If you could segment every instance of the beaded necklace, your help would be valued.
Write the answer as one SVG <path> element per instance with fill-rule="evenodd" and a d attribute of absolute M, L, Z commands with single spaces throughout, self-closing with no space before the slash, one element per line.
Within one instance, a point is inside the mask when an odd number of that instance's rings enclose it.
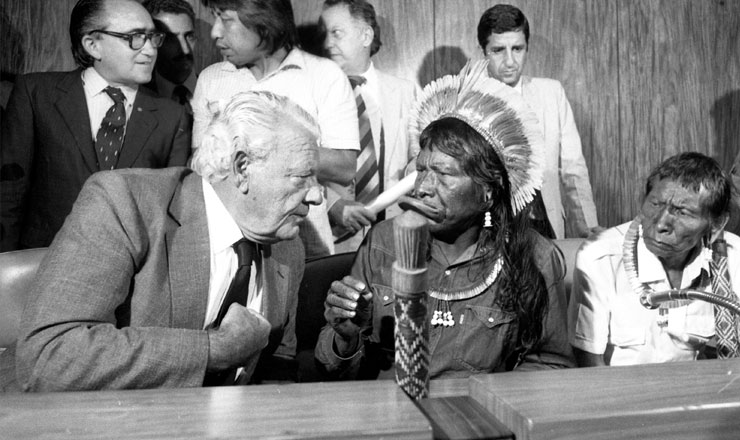
<path fill-rule="evenodd" d="M 446 327 L 454 326 L 455 321 L 450 310 L 448 302 L 468 299 L 476 297 L 485 291 L 488 287 L 492 285 L 497 278 L 503 266 L 503 259 L 500 255 L 496 260 L 491 270 L 482 282 L 471 288 L 467 289 L 462 289 L 446 292 L 433 289 L 428 289 L 428 294 L 437 300 L 437 307 L 432 316 L 431 323 L 433 326 L 442 325 Z"/>

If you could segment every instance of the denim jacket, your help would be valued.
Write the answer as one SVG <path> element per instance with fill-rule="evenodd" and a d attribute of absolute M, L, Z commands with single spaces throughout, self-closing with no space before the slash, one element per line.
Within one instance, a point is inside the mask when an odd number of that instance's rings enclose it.
<path fill-rule="evenodd" d="M 515 314 L 503 310 L 494 302 L 500 283 L 496 281 L 480 294 L 470 299 L 446 302 L 455 320 L 453 327 L 429 326 L 430 378 L 451 377 L 464 377 L 478 373 L 488 373 L 515 369 L 521 370 L 571 367 L 575 366 L 570 345 L 567 340 L 565 292 L 562 281 L 564 270 L 561 255 L 549 240 L 537 235 L 535 253 L 538 266 L 548 287 L 549 305 L 542 342 L 531 350 L 525 351 L 517 345 L 518 322 Z M 359 352 L 347 358 L 338 357 L 333 347 L 335 332 L 329 324 L 322 329 L 315 352 L 316 358 L 331 377 L 342 379 L 392 378 L 394 373 L 394 294 L 391 287 L 392 264 L 395 259 L 391 220 L 378 224 L 371 230 L 359 250 L 352 269 L 352 276 L 365 282 L 372 290 L 372 327 L 362 332 Z M 427 271 L 429 286 L 439 291 L 463 289 L 477 285 L 490 271 L 496 259 L 491 250 L 472 245 L 455 263 L 448 264 L 440 254 L 432 251 Z M 431 319 L 433 311 L 443 302 L 429 296 L 427 307 L 427 319 Z"/>

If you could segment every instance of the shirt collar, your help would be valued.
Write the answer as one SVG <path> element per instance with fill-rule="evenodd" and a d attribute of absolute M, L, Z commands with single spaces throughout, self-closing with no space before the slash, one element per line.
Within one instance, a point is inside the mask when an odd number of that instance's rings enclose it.
<path fill-rule="evenodd" d="M 520 95 L 523 93 L 523 89 L 522 82 L 523 77 L 521 75 L 518 81 L 513 87 Z"/>
<path fill-rule="evenodd" d="M 275 71 L 271 72 L 263 77 L 260 81 L 262 81 L 273 76 L 279 72 L 292 69 L 305 69 L 306 63 L 304 56 L 301 50 L 297 48 L 293 48 L 288 54 Z M 249 74 L 253 79 L 255 77 L 248 68 L 239 68 L 230 62 L 225 61 L 222 66 L 222 70 L 230 72 L 242 71 Z"/>
<path fill-rule="evenodd" d="M 431 257 L 442 266 L 447 267 L 453 267 L 468 264 L 475 261 L 492 255 L 491 249 L 476 242 L 468 246 L 454 262 L 446 262 L 446 258 L 444 257 L 440 248 L 433 239 L 431 242 Z"/>
<path fill-rule="evenodd" d="M 156 70 L 154 72 L 156 85 L 159 96 L 171 97 L 174 89 L 177 85 L 160 75 Z M 195 89 L 196 81 L 196 77 L 194 72 L 191 72 L 190 76 L 181 84 L 187 88 L 191 95 Z"/>
<path fill-rule="evenodd" d="M 102 93 L 105 94 L 104 89 L 110 85 L 97 71 L 94 67 L 89 67 L 83 71 L 82 74 L 83 87 L 89 94 L 89 96 L 96 96 Z M 133 87 L 127 86 L 121 86 L 117 88 L 121 89 L 126 99 L 126 105 L 133 105 L 138 88 L 138 86 Z"/>
<path fill-rule="evenodd" d="M 358 76 L 365 78 L 365 84 L 361 85 L 362 89 L 363 97 L 365 97 L 365 93 L 370 93 L 370 96 L 374 103 L 380 103 L 379 89 L 378 87 L 379 83 L 377 70 L 375 69 L 372 61 L 371 61 L 367 70 L 363 73 Z"/>
<path fill-rule="evenodd" d="M 206 180 L 202 179 L 203 190 L 208 227 L 211 253 L 217 253 L 230 248 L 237 241 L 243 238 L 243 234 L 218 196 L 210 183 Z"/>
<path fill-rule="evenodd" d="M 647 248 L 642 237 L 642 228 L 640 228 L 640 237 L 637 244 L 637 268 L 639 281 L 643 283 L 653 283 L 663 281 L 667 281 L 666 273 L 659 259 L 651 252 Z M 696 279 L 701 275 L 702 270 L 709 273 L 709 261 L 711 254 L 704 252 L 699 252 L 685 267 L 683 271 L 681 288 L 687 288 Z"/>

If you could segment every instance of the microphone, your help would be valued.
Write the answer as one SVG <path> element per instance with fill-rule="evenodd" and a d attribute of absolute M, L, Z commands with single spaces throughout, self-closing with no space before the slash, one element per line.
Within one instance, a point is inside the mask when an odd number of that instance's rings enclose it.
<path fill-rule="evenodd" d="M 395 297 L 394 309 L 395 319 L 395 374 L 397 383 L 409 397 L 416 400 L 427 397 L 429 385 L 429 352 L 428 348 L 429 332 L 429 324 L 427 318 L 427 264 L 426 260 L 429 237 L 427 219 L 414 211 L 408 211 L 394 218 L 393 229 L 396 259 L 392 266 L 392 286 Z"/>

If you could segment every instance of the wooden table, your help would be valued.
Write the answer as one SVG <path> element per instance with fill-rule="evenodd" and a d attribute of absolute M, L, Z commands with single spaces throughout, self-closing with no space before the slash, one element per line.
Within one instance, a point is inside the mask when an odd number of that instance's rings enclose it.
<path fill-rule="evenodd" d="M 515 372 L 473 377 L 469 384 L 470 395 L 513 431 L 517 440 L 540 439 L 699 439 L 703 438 L 736 440 L 740 438 L 740 359 L 671 363 L 624 367 L 606 367 L 534 372 Z"/>
<path fill-rule="evenodd" d="M 0 438 L 15 439 L 178 439 L 225 439 L 246 438 L 275 439 L 310 438 L 343 438 L 432 439 L 432 427 L 422 413 L 393 382 L 388 381 L 277 385 L 237 387 L 84 392 L 0 395 Z"/>
<path fill-rule="evenodd" d="M 79 439 L 264 438 L 376 438 L 399 439 L 435 438 L 450 439 L 462 438 L 537 439 L 736 439 L 740 438 L 740 359 L 617 367 L 501 373 L 477 376 L 466 379 L 431 381 L 430 398 L 416 405 L 391 381 L 374 381 L 208 388 L 0 395 L 0 438 L 16 439 L 59 438 Z"/>

